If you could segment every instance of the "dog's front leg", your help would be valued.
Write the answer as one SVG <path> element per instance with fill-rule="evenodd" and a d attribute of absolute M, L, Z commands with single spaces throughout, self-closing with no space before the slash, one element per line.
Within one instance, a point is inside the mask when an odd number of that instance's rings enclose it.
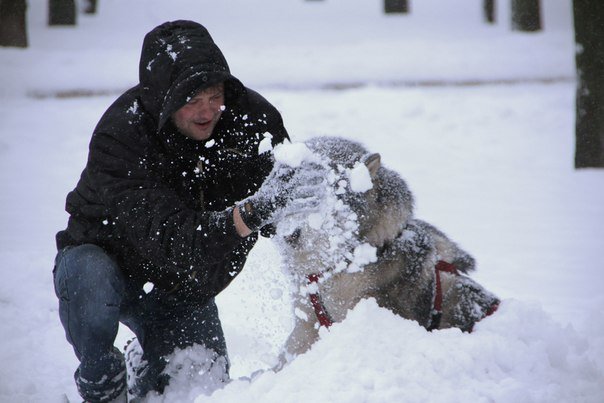
<path fill-rule="evenodd" d="M 281 369 L 297 356 L 306 352 L 317 341 L 319 336 L 318 325 L 318 321 L 310 304 L 304 303 L 297 303 L 295 310 L 295 325 L 285 344 L 284 350 L 280 355 L 278 364 L 275 368 L 276 372 Z"/>

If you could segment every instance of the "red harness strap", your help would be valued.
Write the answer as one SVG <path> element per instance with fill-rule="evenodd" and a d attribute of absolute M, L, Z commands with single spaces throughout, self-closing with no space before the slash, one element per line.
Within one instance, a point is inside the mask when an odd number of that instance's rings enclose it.
<path fill-rule="evenodd" d="M 451 273 L 449 274 L 460 275 L 454 264 L 439 260 L 435 266 L 435 282 L 436 282 L 433 308 L 431 322 L 428 328 L 429 331 L 436 329 L 440 326 L 440 322 L 442 314 L 442 310 L 443 294 L 441 280 L 441 272 Z M 489 308 L 485 314 L 485 317 L 493 314 L 498 308 L 499 304 L 495 303 Z M 472 328 L 468 331 L 471 332 Z"/>
<path fill-rule="evenodd" d="M 439 260 L 435 266 L 435 274 L 436 288 L 434 302 L 434 310 L 438 312 L 442 312 L 443 292 L 442 293 L 441 277 L 440 273 L 444 272 L 452 274 L 457 275 L 459 274 L 456 268 L 453 264 L 440 260 Z"/>
<path fill-rule="evenodd" d="M 310 300 L 314 309 L 315 313 L 320 325 L 329 328 L 333 324 L 333 320 L 327 311 L 321 298 L 318 292 L 316 293 L 310 293 Z M 313 283 L 318 284 L 319 279 L 320 275 L 316 274 L 308 275 L 308 279 L 309 285 Z"/>
<path fill-rule="evenodd" d="M 431 331 L 439 328 L 442 314 L 443 293 L 442 289 L 441 278 L 441 272 L 445 272 L 457 275 L 459 274 L 456 268 L 453 264 L 446 262 L 440 259 L 435 266 L 435 293 L 430 325 L 427 329 Z"/>

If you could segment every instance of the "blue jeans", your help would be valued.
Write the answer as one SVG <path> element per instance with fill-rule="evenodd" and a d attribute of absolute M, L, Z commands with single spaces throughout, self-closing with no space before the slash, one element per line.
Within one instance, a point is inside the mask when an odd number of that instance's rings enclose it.
<path fill-rule="evenodd" d="M 147 294 L 140 287 L 136 287 L 123 276 L 115 260 L 100 247 L 90 244 L 63 248 L 57 255 L 55 262 L 54 277 L 55 291 L 59 299 L 59 315 L 68 340 L 81 364 L 75 374 L 79 392 L 85 400 L 96 401 L 110 400 L 122 392 L 126 384 L 126 378 L 123 354 L 113 346 L 120 321 L 130 328 L 136 335 L 143 351 L 142 361 L 146 365 L 132 392 L 141 397 L 151 390 L 161 393 L 169 381 L 168 376 L 162 373 L 166 365 L 166 358 L 177 348 L 183 348 L 198 344 L 214 351 L 218 357 L 227 357 L 226 345 L 216 306 L 213 299 L 204 307 L 188 304 L 186 300 L 179 300 L 173 295 L 155 289 Z"/>

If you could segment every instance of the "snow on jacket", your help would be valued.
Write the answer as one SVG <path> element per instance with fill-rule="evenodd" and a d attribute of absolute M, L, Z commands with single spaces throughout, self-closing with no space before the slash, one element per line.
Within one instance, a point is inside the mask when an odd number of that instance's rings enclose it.
<path fill-rule="evenodd" d="M 150 281 L 162 291 L 203 303 L 226 287 L 243 266 L 248 253 L 257 239 L 255 234 L 243 239 L 237 235 L 232 219 L 232 205 L 257 190 L 273 165 L 266 153 L 259 155 L 258 148 L 266 133 L 271 133 L 273 145 L 288 138 L 280 114 L 272 105 L 257 93 L 245 87 L 231 74 L 225 58 L 204 27 L 191 21 L 167 22 L 154 29 L 144 39 L 139 69 L 140 83 L 123 94 L 105 112 L 94 131 L 90 144 L 87 164 L 75 189 L 67 195 L 66 210 L 70 215 L 67 229 L 57 234 L 57 248 L 88 243 L 99 245 L 115 258 L 123 271 L 138 287 Z M 225 109 L 210 139 L 201 142 L 192 140 L 179 133 L 169 117 L 198 91 L 219 82 L 225 82 Z"/>

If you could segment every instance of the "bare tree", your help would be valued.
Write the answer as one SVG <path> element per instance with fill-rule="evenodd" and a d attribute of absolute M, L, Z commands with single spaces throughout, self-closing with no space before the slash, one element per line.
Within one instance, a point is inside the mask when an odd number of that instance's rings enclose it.
<path fill-rule="evenodd" d="M 48 7 L 49 15 L 48 24 L 52 26 L 57 25 L 76 25 L 76 7 L 75 0 L 49 0 Z"/>
<path fill-rule="evenodd" d="M 98 2 L 97 0 L 86 0 L 84 9 L 84 13 L 87 14 L 96 14 L 97 10 Z"/>
<path fill-rule="evenodd" d="M 0 0 L 0 46 L 13 47 L 27 47 L 28 45 L 26 19 L 26 11 L 27 5 L 25 0 Z"/>
<path fill-rule="evenodd" d="M 409 11 L 409 5 L 407 0 L 384 0 L 384 10 L 386 14 L 399 13 L 408 13 Z"/>
<path fill-rule="evenodd" d="M 512 0 L 511 4 L 512 6 L 512 27 L 514 30 L 530 32 L 542 30 L 540 0 Z"/>
<path fill-rule="evenodd" d="M 573 7 L 575 31 L 577 79 L 575 133 L 576 138 L 575 167 L 580 168 L 595 167 L 604 168 L 604 28 L 604 2 L 600 0 L 573 0 Z"/>
<path fill-rule="evenodd" d="M 483 8 L 485 20 L 489 23 L 493 24 L 496 22 L 495 7 L 495 0 L 483 0 Z"/>

